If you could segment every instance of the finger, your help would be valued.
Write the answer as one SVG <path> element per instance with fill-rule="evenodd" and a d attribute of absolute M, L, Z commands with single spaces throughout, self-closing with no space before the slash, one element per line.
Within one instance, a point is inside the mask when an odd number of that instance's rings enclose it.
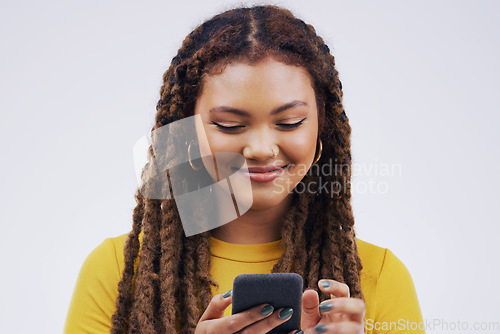
<path fill-rule="evenodd" d="M 330 297 L 333 298 L 347 297 L 351 294 L 349 292 L 349 288 L 346 284 L 330 279 L 323 279 L 318 282 L 318 284 L 321 290 L 327 293 L 330 293 Z M 328 314 L 324 315 L 320 308 L 321 316 L 325 318 L 328 322 L 338 322 L 343 320 L 342 314 Z"/>
<path fill-rule="evenodd" d="M 320 312 L 321 314 L 321 320 L 325 321 L 325 323 L 332 323 L 339 322 L 343 320 L 343 314 L 341 313 L 329 313 L 331 314 Z"/>
<path fill-rule="evenodd" d="M 320 313 L 322 319 L 326 319 L 328 323 L 329 322 L 338 322 L 342 320 L 343 319 L 342 314 L 337 314 L 332 312 L 328 312 L 331 310 L 333 304 L 332 303 L 333 299 L 328 299 L 320 303 L 319 308 Z M 332 296 L 332 294 L 329 295 Z"/>
<path fill-rule="evenodd" d="M 365 311 L 365 303 L 363 300 L 356 298 L 338 298 L 325 301 L 320 304 L 319 308 L 323 314 L 333 315 L 336 314 L 342 315 L 346 315 L 349 320 L 357 322 L 362 322 L 364 317 Z M 344 318 L 339 319 L 344 321 Z"/>
<path fill-rule="evenodd" d="M 232 290 L 225 292 L 227 293 L 214 295 L 207 308 L 204 312 L 199 321 L 201 321 L 221 318 L 224 316 L 224 312 L 227 307 L 231 304 L 232 300 Z"/>
<path fill-rule="evenodd" d="M 301 328 L 307 328 L 312 327 L 319 322 L 320 318 L 321 318 L 318 307 L 319 305 L 319 296 L 317 292 L 313 289 L 307 289 L 302 296 L 301 322 Z"/>
<path fill-rule="evenodd" d="M 269 316 L 259 321 L 255 322 L 250 325 L 245 327 L 244 330 L 245 333 L 266 333 L 270 331 L 274 328 L 291 319 L 293 312 L 293 308 L 280 308 L 271 316 Z"/>
<path fill-rule="evenodd" d="M 318 282 L 318 285 L 322 292 L 329 293 L 331 294 L 331 298 L 340 297 L 350 297 L 350 293 L 348 285 L 331 279 L 323 279 Z"/>
<path fill-rule="evenodd" d="M 211 329 L 207 332 L 214 333 L 237 333 L 241 330 L 261 320 L 271 316 L 274 312 L 274 308 L 269 304 L 262 304 L 250 308 L 242 312 L 223 317 L 219 319 L 214 319 L 206 321 L 206 323 L 210 323 L 205 327 Z"/>
<path fill-rule="evenodd" d="M 343 320 L 342 314 L 340 314 L 332 312 L 333 302 L 336 299 L 327 299 L 319 304 L 319 309 L 321 316 L 322 319 L 327 319 L 327 322 L 338 322 Z"/>

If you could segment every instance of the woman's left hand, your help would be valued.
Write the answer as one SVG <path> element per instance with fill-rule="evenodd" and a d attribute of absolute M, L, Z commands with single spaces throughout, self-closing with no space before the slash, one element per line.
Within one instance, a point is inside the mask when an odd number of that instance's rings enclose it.
<path fill-rule="evenodd" d="M 350 298 L 349 288 L 346 284 L 330 279 L 323 279 L 318 282 L 320 290 L 331 295 L 331 299 L 326 300 L 319 304 L 319 297 L 317 292 L 311 289 L 304 292 L 302 299 L 302 308 L 301 323 L 304 334 L 325 333 L 350 333 L 357 334 L 364 333 L 364 326 L 365 304 L 361 299 L 355 298 Z"/>

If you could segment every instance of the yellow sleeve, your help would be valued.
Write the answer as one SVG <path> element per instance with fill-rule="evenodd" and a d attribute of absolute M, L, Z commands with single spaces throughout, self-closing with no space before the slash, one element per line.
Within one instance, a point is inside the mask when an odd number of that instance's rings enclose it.
<path fill-rule="evenodd" d="M 372 330 L 374 334 L 381 333 L 405 333 L 420 334 L 425 333 L 425 329 L 419 304 L 414 284 L 411 275 L 403 263 L 389 250 L 385 248 L 385 254 L 378 280 L 376 291 L 376 305 L 374 319 L 366 319 L 365 324 L 368 330 Z"/>
<path fill-rule="evenodd" d="M 104 241 L 88 255 L 82 266 L 75 286 L 65 324 L 64 333 L 69 334 L 89 333 L 96 334 L 105 333 L 109 334 L 112 326 L 111 318 L 116 308 L 115 303 L 118 293 L 117 289 L 118 283 L 121 278 L 121 273 L 117 258 L 117 254 L 115 246 L 112 240 L 109 238 Z"/>

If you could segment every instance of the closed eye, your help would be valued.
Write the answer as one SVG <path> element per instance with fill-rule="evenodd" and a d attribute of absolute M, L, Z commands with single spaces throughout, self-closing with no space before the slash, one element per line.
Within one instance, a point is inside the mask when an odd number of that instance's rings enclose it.
<path fill-rule="evenodd" d="M 278 125 L 288 128 L 294 128 L 300 126 L 307 117 L 305 118 L 300 121 L 296 123 L 289 124 L 285 123 L 279 124 Z"/>
<path fill-rule="evenodd" d="M 224 131 L 233 131 L 239 128 L 245 127 L 243 125 L 233 126 L 224 126 L 217 123 L 213 121 L 211 122 L 218 127 L 220 129 Z"/>
<path fill-rule="evenodd" d="M 227 132 L 234 132 L 238 130 L 239 128 L 243 128 L 245 127 L 244 125 L 228 126 L 224 126 L 213 121 L 210 122 L 215 125 L 221 130 Z M 295 128 L 301 125 L 302 125 L 303 122 L 307 117 L 296 123 L 290 123 L 292 124 L 284 123 L 278 123 L 279 126 L 289 129 Z"/>

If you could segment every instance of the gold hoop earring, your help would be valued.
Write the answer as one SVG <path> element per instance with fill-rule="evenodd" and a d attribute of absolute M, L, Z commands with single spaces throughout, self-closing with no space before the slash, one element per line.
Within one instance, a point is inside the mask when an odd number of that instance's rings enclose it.
<path fill-rule="evenodd" d="M 189 163 L 193 170 L 197 171 L 201 169 L 203 167 L 195 167 L 191 160 L 191 146 L 193 142 L 191 141 L 188 147 L 187 154 L 188 152 L 188 159 Z"/>
<path fill-rule="evenodd" d="M 317 158 L 315 153 L 315 158 L 313 162 L 313 164 L 317 163 L 319 160 L 321 156 L 322 152 L 322 142 L 320 138 L 318 137 L 319 154 L 318 154 Z"/>

